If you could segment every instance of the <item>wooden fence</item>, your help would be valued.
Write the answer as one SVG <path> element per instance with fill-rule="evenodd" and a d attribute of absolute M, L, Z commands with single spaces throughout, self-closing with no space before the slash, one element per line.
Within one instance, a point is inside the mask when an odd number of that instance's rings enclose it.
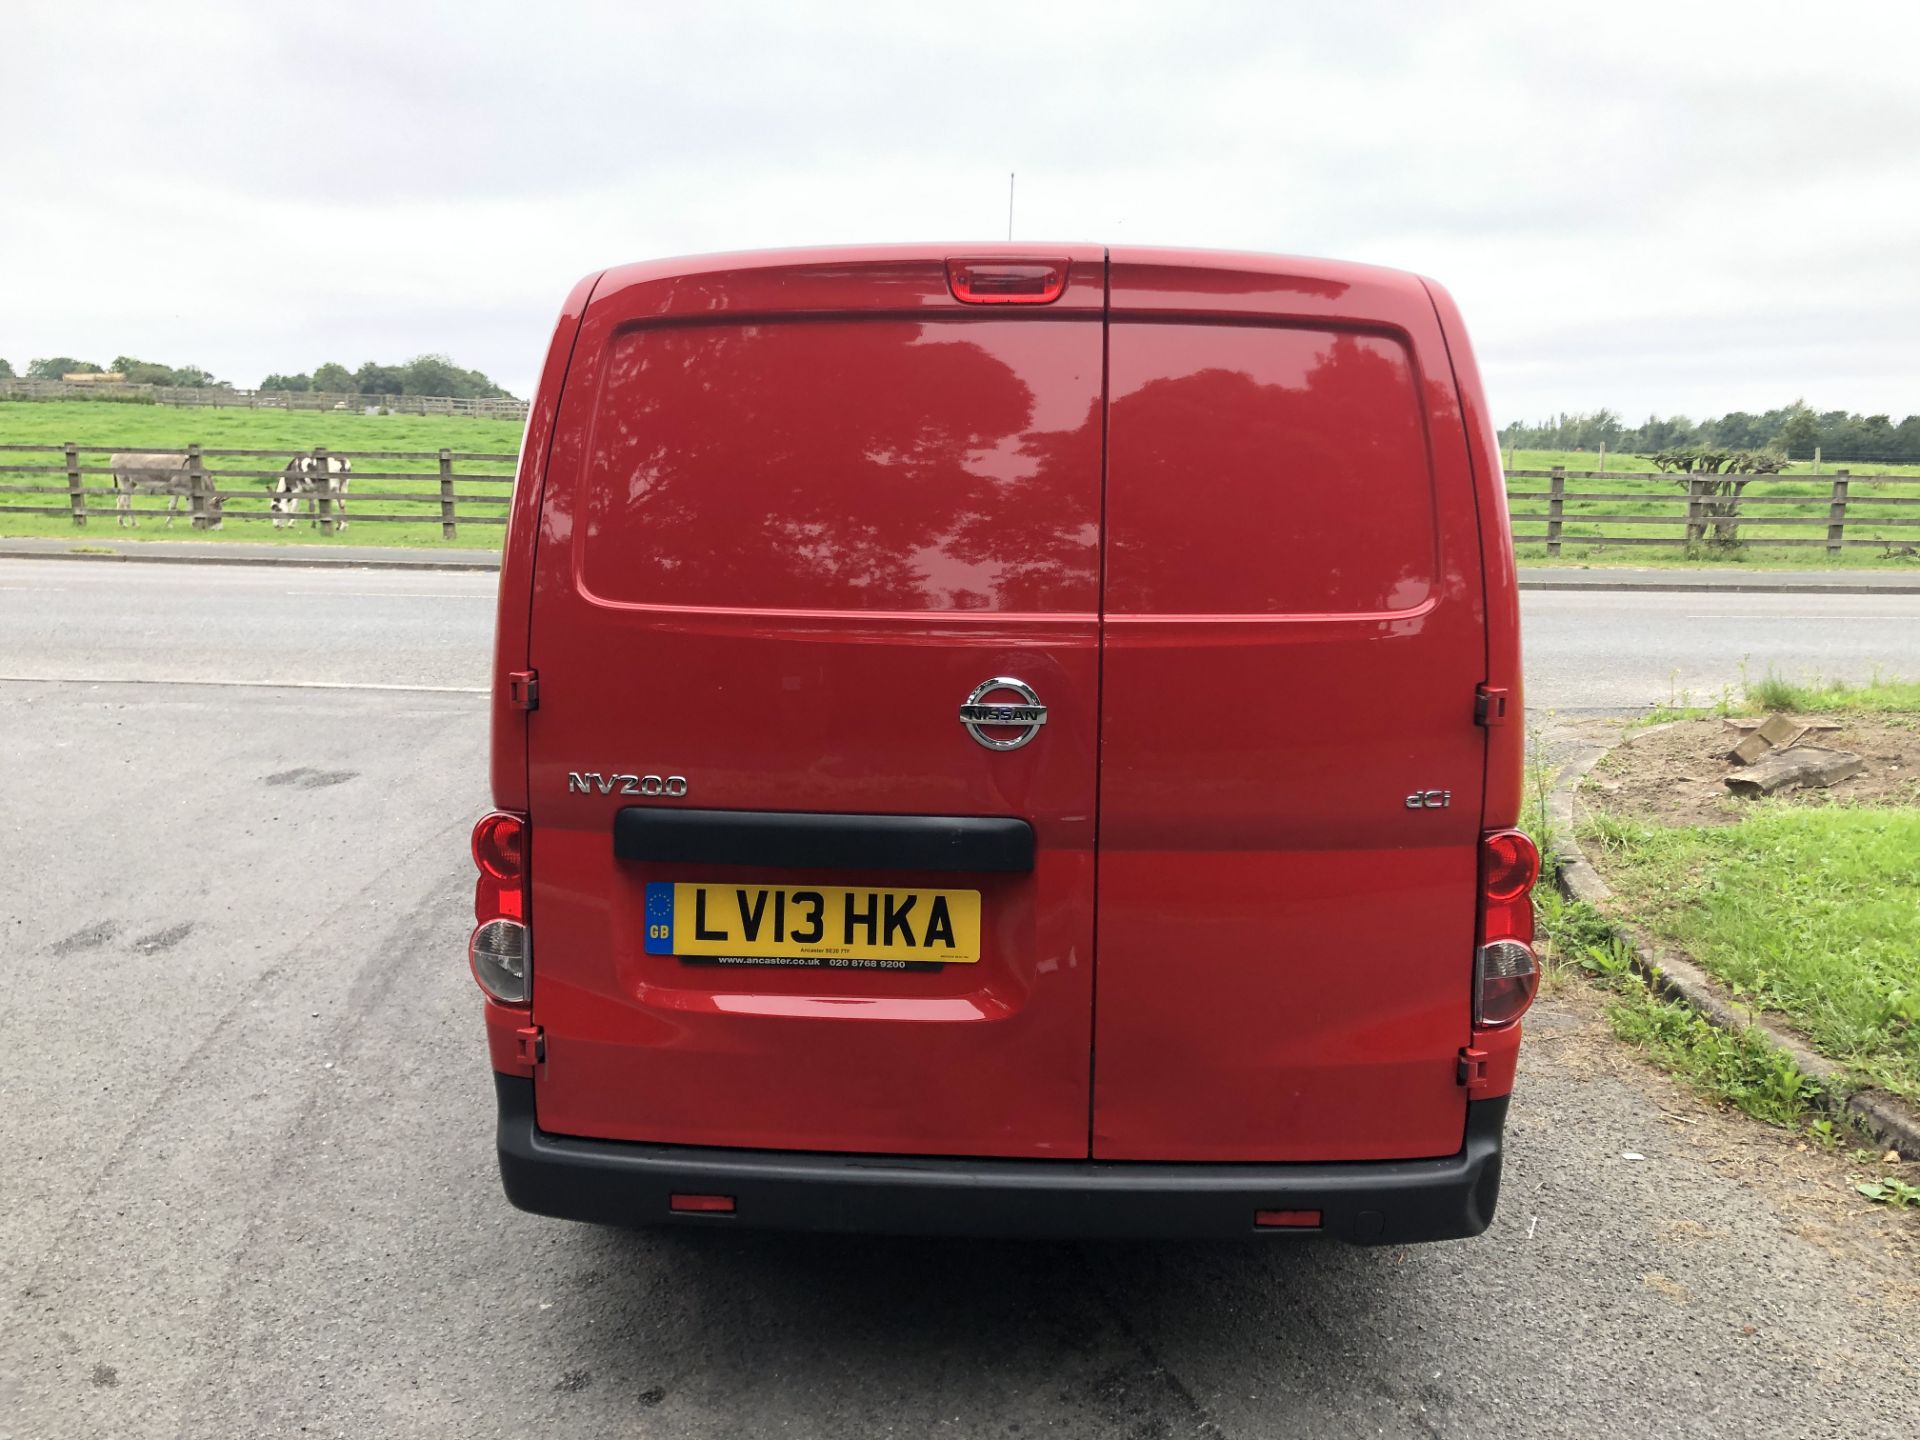
<path fill-rule="evenodd" d="M 296 517 L 273 511 L 274 486 L 295 454 L 324 460 L 330 452 L 124 445 L 118 450 L 185 453 L 188 492 L 177 498 L 145 492 L 122 498 L 113 483 L 109 449 L 71 445 L 0 445 L 0 514 L 40 517 L 73 528 L 100 523 L 170 522 L 170 500 L 197 530 L 226 520 L 298 522 L 331 535 L 350 522 L 422 526 L 421 539 L 455 539 L 459 527 L 504 525 L 517 455 L 443 450 L 336 452 L 353 463 L 343 506 L 327 495 L 314 495 L 311 516 L 303 498 Z M 1877 546 L 1897 555 L 1920 553 L 1920 476 L 1854 475 L 1845 469 L 1819 476 L 1694 477 L 1622 471 L 1571 471 L 1558 466 L 1550 470 L 1514 470 L 1507 475 L 1514 542 L 1521 547 L 1543 546 L 1547 556 L 1619 546 L 1818 546 L 1837 559 L 1847 547 Z M 1739 495 L 1717 493 L 1713 487 L 1732 479 L 1744 481 Z M 1573 490 L 1568 481 L 1599 483 Z"/>
<path fill-rule="evenodd" d="M 1854 475 L 1845 468 L 1826 475 L 1699 476 L 1621 471 L 1571 471 L 1558 468 L 1506 472 L 1514 542 L 1517 546 L 1544 545 L 1548 558 L 1558 558 L 1568 546 L 1601 549 L 1617 546 L 1707 546 L 1820 547 L 1837 559 L 1847 547 L 1878 546 L 1892 554 L 1913 554 L 1920 538 L 1920 476 Z M 1603 482 L 1595 488 L 1568 489 L 1569 481 Z M 1744 482 L 1738 494 L 1721 493 L 1727 482 Z M 1547 489 L 1522 488 L 1522 482 L 1547 480 Z"/>
<path fill-rule="evenodd" d="M 145 491 L 123 496 L 114 483 L 110 450 L 68 444 L 63 446 L 0 445 L 0 514 L 41 517 L 83 528 L 92 520 L 107 524 L 170 523 L 183 513 L 195 531 L 216 528 L 223 520 L 268 521 L 314 527 L 329 536 L 349 523 L 404 524 L 439 528 L 441 539 L 454 540 L 459 526 L 504 526 L 514 480 L 515 454 L 438 451 L 371 451 L 333 452 L 351 462 L 345 496 L 314 493 L 310 512 L 304 495 L 294 515 L 273 511 L 274 487 L 294 457 L 328 458 L 325 447 L 304 451 L 121 446 L 119 452 L 185 454 L 186 492 L 178 497 Z"/>
<path fill-rule="evenodd" d="M 238 389 L 227 387 L 180 387 L 122 383 L 94 383 L 0 377 L 0 398 L 39 399 L 81 398 L 111 403 L 115 401 L 162 404 L 168 406 L 359 412 L 384 408 L 388 413 L 525 420 L 529 402 L 517 399 L 371 395 L 337 392 Z"/>

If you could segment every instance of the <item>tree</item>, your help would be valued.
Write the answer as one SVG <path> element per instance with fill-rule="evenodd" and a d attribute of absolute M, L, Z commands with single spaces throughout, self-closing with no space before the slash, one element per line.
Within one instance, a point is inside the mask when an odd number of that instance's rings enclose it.
<path fill-rule="evenodd" d="M 392 396 L 406 393 L 404 372 L 400 368 L 380 365 L 369 360 L 354 374 L 352 386 L 359 394 Z"/>
<path fill-rule="evenodd" d="M 218 381 L 210 372 L 195 366 L 183 366 L 172 371 L 170 379 L 167 383 L 183 387 L 203 388 L 220 386 L 231 389 L 229 383 Z"/>
<path fill-rule="evenodd" d="M 1690 546 L 1705 537 L 1706 523 L 1713 524 L 1712 545 L 1730 549 L 1738 544 L 1739 500 L 1752 475 L 1780 473 L 1788 462 L 1782 455 L 1755 451 L 1728 451 L 1696 448 L 1663 450 L 1649 458 L 1657 470 L 1678 473 L 1689 492 L 1690 508 L 1687 539 Z"/>
<path fill-rule="evenodd" d="M 1760 449 L 1771 442 L 1774 428 L 1767 423 L 1765 418 L 1734 410 L 1716 420 L 1704 421 L 1702 428 L 1715 446 L 1739 450 Z"/>
<path fill-rule="evenodd" d="M 3 358 L 0 358 L 0 379 L 8 379 L 15 378 L 15 373 L 10 363 Z"/>
<path fill-rule="evenodd" d="M 313 388 L 312 378 L 306 374 L 284 375 L 275 373 L 268 375 L 262 379 L 258 388 L 263 391 L 306 392 Z"/>
<path fill-rule="evenodd" d="M 110 368 L 112 372 L 123 374 L 129 383 L 156 385 L 172 385 L 176 383 L 172 368 L 163 364 L 143 361 L 127 355 L 115 357 Z"/>
<path fill-rule="evenodd" d="M 485 398 L 506 397 L 507 393 L 481 372 L 459 368 L 448 356 L 428 353 L 413 357 L 402 369 L 405 381 L 405 393 L 409 395 L 438 396 L 461 398 Z"/>
<path fill-rule="evenodd" d="M 1772 450 L 1798 460 L 1809 459 L 1817 448 L 1828 461 L 1912 462 L 1920 459 L 1920 416 L 1911 414 L 1896 424 L 1891 415 L 1865 415 L 1839 410 L 1817 412 L 1799 400 L 1758 414 L 1735 411 L 1696 424 L 1685 416 L 1650 416 L 1645 423 L 1605 440 L 1609 451 L 1645 454 L 1685 449 L 1732 453 Z M 1504 445 L 1547 449 L 1591 449 L 1609 433 L 1610 412 L 1603 410 L 1590 413 L 1563 413 L 1539 423 L 1511 422 L 1499 432 Z"/>
<path fill-rule="evenodd" d="M 1818 425 L 1813 413 L 1803 400 L 1796 400 L 1788 409 L 1786 417 L 1775 434 L 1774 442 L 1788 457 L 1797 454 L 1810 456 L 1818 441 Z"/>
<path fill-rule="evenodd" d="M 99 365 L 67 356 L 56 356 L 30 360 L 27 372 L 29 378 L 59 380 L 63 375 L 73 373 L 104 373 Z"/>
<path fill-rule="evenodd" d="M 405 393 L 412 395 L 433 396 L 454 396 L 464 394 L 463 373 L 445 355 L 421 354 L 408 361 L 401 369 Z"/>
<path fill-rule="evenodd" d="M 339 363 L 327 362 L 315 368 L 312 378 L 312 388 L 316 391 L 332 393 L 354 393 L 356 388 L 354 375 Z"/>

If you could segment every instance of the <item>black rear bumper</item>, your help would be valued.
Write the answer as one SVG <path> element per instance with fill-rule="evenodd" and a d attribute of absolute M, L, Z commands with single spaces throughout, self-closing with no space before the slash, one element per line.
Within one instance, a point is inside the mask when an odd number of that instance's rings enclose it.
<path fill-rule="evenodd" d="M 1364 1245 L 1464 1238 L 1481 1233 L 1493 1219 L 1499 1184 L 1506 1097 L 1469 1102 L 1464 1145 L 1456 1156 L 1421 1161 L 1293 1164 L 1117 1163 L 864 1156 L 672 1146 L 574 1138 L 541 1132 L 536 1125 L 533 1079 L 496 1074 L 499 1154 L 504 1186 L 511 1203 L 532 1213 L 621 1227 L 670 1223 L 858 1233 L 1083 1238 L 1233 1238 L 1319 1232 Z M 736 1202 L 732 1214 L 683 1214 L 668 1208 L 673 1194 L 724 1195 Z M 1319 1231 L 1257 1228 L 1255 1211 L 1320 1211 Z"/>

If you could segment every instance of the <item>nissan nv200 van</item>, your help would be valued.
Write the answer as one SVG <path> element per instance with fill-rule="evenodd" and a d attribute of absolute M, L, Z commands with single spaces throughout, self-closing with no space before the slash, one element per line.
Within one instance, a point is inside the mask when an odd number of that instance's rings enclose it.
<path fill-rule="evenodd" d="M 469 964 L 484 993 L 504 1189 L 520 1208 L 583 1221 L 904 1233 L 1244 1237 L 1318 1232 L 1365 1244 L 1471 1236 L 1492 1219 L 1522 1015 L 1534 996 L 1533 847 L 1518 830 L 1523 737 L 1516 583 L 1496 444 L 1461 317 L 1441 287 L 1407 273 L 1295 258 L 1068 245 L 867 247 L 658 261 L 609 270 L 577 285 L 553 335 L 521 451 L 499 587 L 489 813 L 472 837 L 479 876 Z"/>

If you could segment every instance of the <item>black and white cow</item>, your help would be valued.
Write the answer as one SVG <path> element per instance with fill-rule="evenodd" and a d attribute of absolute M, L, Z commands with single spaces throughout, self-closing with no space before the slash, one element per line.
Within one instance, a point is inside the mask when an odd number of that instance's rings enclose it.
<path fill-rule="evenodd" d="M 344 530 L 347 524 L 345 499 L 350 479 L 351 461 L 342 456 L 328 455 L 322 458 L 302 454 L 291 459 L 276 481 L 271 506 L 274 515 L 273 526 L 278 528 L 297 523 L 295 518 L 304 503 L 309 519 L 317 525 L 320 499 L 325 498 L 333 502 L 337 529 Z"/>

